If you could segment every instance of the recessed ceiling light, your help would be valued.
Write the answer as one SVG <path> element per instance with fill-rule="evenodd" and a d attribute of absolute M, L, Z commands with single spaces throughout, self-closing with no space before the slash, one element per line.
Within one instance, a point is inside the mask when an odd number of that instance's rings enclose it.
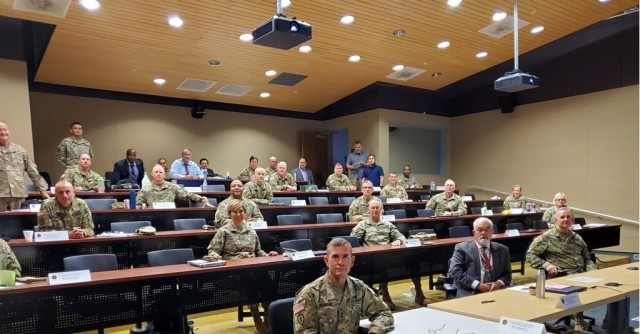
<path fill-rule="evenodd" d="M 497 11 L 493 14 L 492 19 L 494 21 L 498 21 L 502 20 L 507 17 L 507 13 L 503 11 L 499 10 L 500 11 Z"/>
<path fill-rule="evenodd" d="M 270 96 L 270 93 L 266 92 L 262 92 L 261 94 L 260 92 L 260 97 L 262 98 L 266 98 Z"/>
<path fill-rule="evenodd" d="M 153 80 L 155 84 L 159 85 L 163 85 L 166 81 L 165 79 L 161 78 L 157 78 Z"/>
<path fill-rule="evenodd" d="M 442 75 L 442 73 L 440 72 L 435 72 L 430 75 L 433 77 L 438 77 Z"/>
<path fill-rule="evenodd" d="M 242 41 L 247 42 L 249 42 L 253 40 L 253 35 L 250 33 L 246 33 L 241 35 L 240 35 L 239 39 Z"/>
<path fill-rule="evenodd" d="M 291 0 L 282 0 L 281 3 L 282 8 L 285 8 L 290 6 L 291 4 Z"/>
<path fill-rule="evenodd" d="M 272 77 L 270 76 L 274 76 L 278 73 L 274 70 L 268 70 L 265 72 L 265 76 Z"/>
<path fill-rule="evenodd" d="M 462 0 L 448 0 L 447 3 L 450 7 L 456 7 L 460 5 L 461 1 Z"/>
<path fill-rule="evenodd" d="M 348 59 L 350 62 L 354 62 L 355 63 L 360 61 L 361 59 L 362 58 L 358 55 L 353 55 L 348 58 Z"/>
<path fill-rule="evenodd" d="M 393 71 L 402 71 L 404 69 L 404 65 L 400 64 L 396 65 L 392 67 Z"/>
<path fill-rule="evenodd" d="M 542 32 L 544 30 L 544 26 L 538 25 L 540 26 L 535 26 L 535 27 L 531 29 L 531 33 L 536 34 Z"/>
<path fill-rule="evenodd" d="M 438 49 L 439 48 L 442 49 L 448 48 L 450 46 L 450 42 L 448 41 L 443 41 L 437 44 Z"/>
<path fill-rule="evenodd" d="M 340 19 L 341 23 L 347 25 L 353 23 L 355 19 L 354 17 L 350 15 L 345 15 L 347 16 L 344 16 Z"/>
<path fill-rule="evenodd" d="M 477 59 L 478 58 L 483 58 L 487 56 L 488 54 L 489 53 L 483 51 L 476 54 Z"/>
<path fill-rule="evenodd" d="M 170 16 L 168 20 L 169 25 L 170 25 L 177 28 L 182 26 L 184 22 L 183 21 L 180 17 L 176 16 Z"/>
<path fill-rule="evenodd" d="M 311 51 L 312 50 L 311 46 L 307 45 L 304 45 L 299 48 L 299 51 L 303 53 L 307 53 Z"/>
<path fill-rule="evenodd" d="M 394 30 L 392 34 L 397 37 L 404 36 L 406 32 L 406 31 L 402 29 L 397 29 L 399 30 Z"/>
<path fill-rule="evenodd" d="M 600 3 L 605 3 L 611 1 L 609 0 L 599 0 Z"/>
<path fill-rule="evenodd" d="M 83 7 L 89 10 L 96 10 L 100 8 L 100 4 L 98 0 L 81 0 L 80 3 Z"/>
<path fill-rule="evenodd" d="M 208 63 L 211 66 L 217 66 L 221 65 L 221 62 L 219 60 L 211 59 L 213 60 L 209 60 Z"/>

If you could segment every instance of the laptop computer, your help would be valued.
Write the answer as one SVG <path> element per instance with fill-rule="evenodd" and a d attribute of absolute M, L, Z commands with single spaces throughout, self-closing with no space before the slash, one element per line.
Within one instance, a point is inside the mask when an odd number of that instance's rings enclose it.
<path fill-rule="evenodd" d="M 552 285 L 548 285 L 545 287 L 545 291 L 553 293 L 567 294 L 584 291 L 588 288 L 581 286 L 576 286 L 559 284 L 556 284 Z"/>

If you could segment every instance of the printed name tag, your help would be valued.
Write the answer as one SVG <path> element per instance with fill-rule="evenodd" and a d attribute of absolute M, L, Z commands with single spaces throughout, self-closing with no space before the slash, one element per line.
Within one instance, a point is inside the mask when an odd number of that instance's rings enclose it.
<path fill-rule="evenodd" d="M 155 209 L 175 209 L 176 207 L 175 202 L 153 202 L 152 204 L 152 208 Z"/>
<path fill-rule="evenodd" d="M 572 293 L 560 297 L 555 307 L 561 309 L 567 309 L 575 307 L 582 305 L 579 297 L 578 293 Z"/>
<path fill-rule="evenodd" d="M 536 334 L 547 334 L 544 324 L 527 321 L 506 317 L 501 317 L 498 324 L 498 334 L 513 334 L 517 333 Z"/>
<path fill-rule="evenodd" d="M 385 203 L 403 203 L 403 200 L 399 198 L 387 198 L 387 202 Z"/>
<path fill-rule="evenodd" d="M 255 221 L 253 222 L 248 222 L 248 226 L 254 229 L 266 229 L 268 226 L 266 221 Z"/>
<path fill-rule="evenodd" d="M 310 258 L 314 258 L 315 256 L 312 250 L 307 250 L 305 251 L 299 251 L 291 253 L 290 254 L 291 257 L 293 261 L 297 261 Z"/>
<path fill-rule="evenodd" d="M 513 229 L 511 230 L 506 230 L 505 233 L 507 237 L 512 237 L 521 235 L 517 229 Z"/>
<path fill-rule="evenodd" d="M 49 285 L 57 285 L 75 283 L 92 281 L 91 280 L 90 270 L 80 270 L 78 271 L 73 271 L 53 273 L 48 273 Z"/>
<path fill-rule="evenodd" d="M 291 206 L 306 206 L 306 200 L 292 200 L 291 202 Z"/>
<path fill-rule="evenodd" d="M 395 215 L 382 215 L 381 218 L 382 220 L 389 221 L 394 221 L 396 220 Z"/>
<path fill-rule="evenodd" d="M 421 245 L 421 241 L 419 239 L 409 238 L 411 239 L 407 239 L 405 243 L 406 247 L 416 247 Z"/>
<path fill-rule="evenodd" d="M 43 232 L 35 232 L 35 242 L 54 241 L 60 241 L 69 240 L 69 236 L 68 231 L 47 231 Z"/>

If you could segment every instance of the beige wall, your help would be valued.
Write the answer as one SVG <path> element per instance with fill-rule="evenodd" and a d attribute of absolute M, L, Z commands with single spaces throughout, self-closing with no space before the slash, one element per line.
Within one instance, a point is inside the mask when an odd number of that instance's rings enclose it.
<path fill-rule="evenodd" d="M 5 122 L 10 129 L 10 141 L 23 146 L 33 157 L 33 141 L 30 111 L 29 90 L 27 77 L 27 66 L 25 62 L 2 59 L 0 59 L 0 121 Z"/>
<path fill-rule="evenodd" d="M 40 93 L 31 93 L 34 139 L 36 158 L 41 170 L 51 171 L 52 178 L 57 178 L 63 170 L 56 160 L 56 149 L 60 141 L 69 135 L 68 129 L 71 122 L 78 121 L 83 124 L 85 138 L 92 142 L 95 154 L 92 169 L 100 173 L 112 169 L 114 162 L 125 157 L 126 148 L 135 148 L 149 170 L 158 157 L 166 157 L 170 163 L 179 157 L 183 147 L 192 149 L 193 161 L 207 156 L 212 169 L 220 174 L 229 171 L 234 178 L 248 164 L 248 158 L 252 155 L 259 156 L 261 166 L 266 166 L 268 157 L 273 155 L 293 166 L 297 166 L 297 160 L 300 154 L 299 132 L 303 130 L 323 130 L 322 122 L 209 110 L 202 119 L 191 118 L 190 108 Z"/>

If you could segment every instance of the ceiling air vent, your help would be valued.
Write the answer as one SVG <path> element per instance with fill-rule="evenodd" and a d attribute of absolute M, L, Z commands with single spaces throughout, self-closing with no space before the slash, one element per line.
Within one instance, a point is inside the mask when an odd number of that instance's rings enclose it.
<path fill-rule="evenodd" d="M 14 0 L 13 9 L 42 14 L 63 18 L 65 17 L 70 4 L 72 0 Z"/>
<path fill-rule="evenodd" d="M 396 71 L 386 76 L 386 78 L 391 79 L 399 80 L 403 81 L 407 81 L 425 72 L 426 70 L 410 67 L 406 67 L 402 70 L 398 71 Z"/>
<path fill-rule="evenodd" d="M 176 89 L 181 90 L 199 92 L 205 92 L 211 88 L 216 82 L 204 80 L 190 78 L 186 78 Z"/>
<path fill-rule="evenodd" d="M 233 85 L 229 84 L 220 88 L 216 93 L 217 94 L 224 95 L 241 97 L 242 96 L 253 89 L 252 87 L 239 85 Z"/>
<path fill-rule="evenodd" d="M 488 26 L 484 28 L 479 31 L 480 32 L 493 37 L 498 38 L 504 37 L 506 35 L 513 32 L 514 22 L 514 16 L 508 16 L 507 17 Z M 518 19 L 518 28 L 520 29 L 525 26 L 529 24 L 528 22 Z"/>

